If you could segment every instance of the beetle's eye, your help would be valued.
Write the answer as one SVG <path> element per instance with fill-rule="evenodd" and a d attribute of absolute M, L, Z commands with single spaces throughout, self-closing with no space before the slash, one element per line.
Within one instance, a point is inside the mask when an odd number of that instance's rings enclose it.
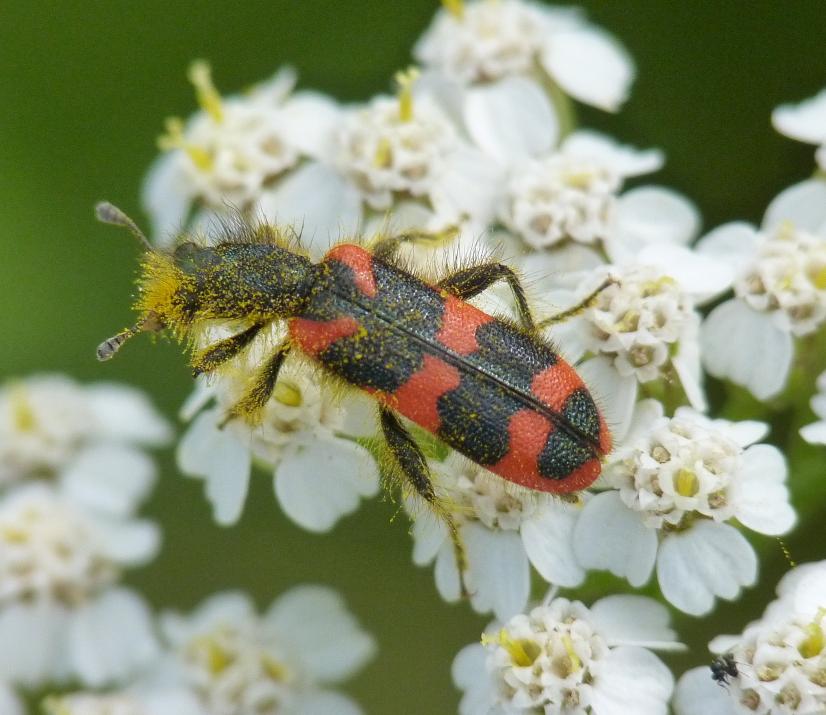
<path fill-rule="evenodd" d="M 175 250 L 174 255 L 175 264 L 182 270 L 187 273 L 193 273 L 215 263 L 219 260 L 214 251 L 208 248 L 201 247 L 191 242 L 181 243 Z"/>

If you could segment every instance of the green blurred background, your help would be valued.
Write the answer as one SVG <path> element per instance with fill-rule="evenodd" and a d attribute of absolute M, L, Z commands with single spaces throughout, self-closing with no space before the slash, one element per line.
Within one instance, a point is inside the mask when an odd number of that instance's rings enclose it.
<path fill-rule="evenodd" d="M 79 0 L 56 3 L 4 0 L 0 6 L 0 369 L 3 377 L 61 370 L 83 380 L 121 380 L 145 387 L 170 418 L 190 389 L 189 373 L 174 344 L 136 340 L 119 360 L 100 366 L 93 357 L 97 343 L 127 322 L 136 248 L 123 234 L 93 222 L 92 205 L 109 198 L 145 224 L 137 199 L 143 173 L 156 154 L 155 141 L 166 115 L 189 115 L 195 103 L 184 73 L 193 57 L 211 59 L 218 88 L 229 93 L 264 78 L 284 62 L 300 71 L 300 86 L 321 89 L 343 100 L 359 100 L 389 89 L 393 71 L 409 63 L 412 43 L 425 27 L 436 5 L 431 0 L 336 2 L 316 0 L 231 3 Z M 826 2 L 695 1 L 691 2 L 581 2 L 593 20 L 619 36 L 637 60 L 639 75 L 630 102 L 618 117 L 582 108 L 581 121 L 639 146 L 663 147 L 669 163 L 655 179 L 685 192 L 702 207 L 706 229 L 729 219 L 759 220 L 768 201 L 782 188 L 812 173 L 813 148 L 781 138 L 770 127 L 769 114 L 777 104 L 810 96 L 826 85 Z M 354 612 L 380 641 L 380 655 L 348 688 L 370 714 L 454 713 L 458 699 L 450 681 L 449 664 L 460 647 L 475 640 L 486 622 L 464 605 L 447 606 L 437 598 L 431 571 L 413 568 L 405 518 L 390 522 L 396 507 L 376 500 L 324 537 L 307 534 L 286 521 L 274 502 L 269 477 L 258 474 L 241 524 L 227 530 L 213 526 L 200 484 L 178 476 L 169 451 L 162 456 L 163 478 L 148 511 L 165 527 L 165 547 L 159 560 L 128 578 L 157 606 L 189 609 L 209 593 L 229 587 L 248 589 L 262 606 L 280 592 L 299 582 L 326 582 L 341 590 Z M 697 653 L 671 661 L 678 669 L 706 660 L 704 642 L 716 632 L 738 630 L 763 607 L 786 564 L 775 542 L 766 539 L 760 587 L 701 622 L 683 618 L 677 622 Z M 823 488 L 818 486 L 809 502 L 809 526 L 787 540 L 797 560 L 822 558 Z M 817 451 L 797 446 L 799 464 L 820 470 Z"/>

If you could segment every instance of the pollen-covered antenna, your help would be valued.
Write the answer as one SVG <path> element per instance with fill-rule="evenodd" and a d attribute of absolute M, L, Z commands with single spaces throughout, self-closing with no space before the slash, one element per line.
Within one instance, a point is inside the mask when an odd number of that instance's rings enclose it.
<path fill-rule="evenodd" d="M 145 251 L 150 251 L 154 250 L 152 246 L 145 235 L 133 220 L 126 215 L 122 210 L 110 203 L 105 201 L 97 203 L 95 207 L 95 212 L 97 219 L 103 223 L 124 227 L 128 229 L 132 234 L 141 244 Z"/>

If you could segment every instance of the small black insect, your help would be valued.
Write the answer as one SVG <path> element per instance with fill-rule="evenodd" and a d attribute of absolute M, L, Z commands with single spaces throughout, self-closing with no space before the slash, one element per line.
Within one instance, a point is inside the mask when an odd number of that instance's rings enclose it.
<path fill-rule="evenodd" d="M 711 675 L 712 679 L 719 685 L 723 687 L 728 686 L 730 678 L 735 678 L 739 676 L 739 671 L 732 653 L 724 653 L 714 658 L 710 665 Z"/>

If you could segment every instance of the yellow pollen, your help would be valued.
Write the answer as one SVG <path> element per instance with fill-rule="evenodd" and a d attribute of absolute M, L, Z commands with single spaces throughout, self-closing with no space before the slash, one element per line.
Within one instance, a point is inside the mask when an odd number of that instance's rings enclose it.
<path fill-rule="evenodd" d="M 262 658 L 262 666 L 269 677 L 274 680 L 283 682 L 288 679 L 288 672 L 285 666 L 275 659 L 263 653 Z"/>
<path fill-rule="evenodd" d="M 571 667 L 571 672 L 576 672 L 582 669 L 582 663 L 575 651 L 570 636 L 566 634 L 562 636 L 562 642 L 570 661 Z"/>
<path fill-rule="evenodd" d="M 638 311 L 630 310 L 623 315 L 621 320 L 616 323 L 616 329 L 620 332 L 632 332 L 638 329 L 640 315 Z"/>
<path fill-rule="evenodd" d="M 373 160 L 374 168 L 388 168 L 392 162 L 392 146 L 390 140 L 386 137 L 381 137 L 377 145 Z"/>
<path fill-rule="evenodd" d="M 826 609 L 821 608 L 811 623 L 806 626 L 807 637 L 801 643 L 798 647 L 800 654 L 805 658 L 810 658 L 815 657 L 821 654 L 826 646 L 826 637 L 824 634 L 821 622 L 826 613 Z"/>
<path fill-rule="evenodd" d="M 395 80 L 398 86 L 399 118 L 402 122 L 408 122 L 412 120 L 413 116 L 413 87 L 420 75 L 419 70 L 415 67 L 411 67 L 406 70 L 398 72 L 395 76 Z"/>
<path fill-rule="evenodd" d="M 565 175 L 565 180 L 571 187 L 583 190 L 588 189 L 594 178 L 594 172 L 585 170 L 581 170 L 576 172 L 570 172 Z"/>
<path fill-rule="evenodd" d="M 822 267 L 814 273 L 812 277 L 812 281 L 815 287 L 819 290 L 826 290 L 826 267 Z"/>
<path fill-rule="evenodd" d="M 671 276 L 663 276 L 655 280 L 643 283 L 642 290 L 643 297 L 648 297 L 662 292 L 664 288 L 672 286 L 676 284 L 676 282 Z"/>
<path fill-rule="evenodd" d="M 224 118 L 221 96 L 212 82 L 211 67 L 207 61 L 197 60 L 190 65 L 188 72 L 188 78 L 195 88 L 197 101 L 201 108 L 211 116 L 216 123 L 221 123 Z"/>
<path fill-rule="evenodd" d="M 195 166 L 201 171 L 208 172 L 212 170 L 214 163 L 213 155 L 203 148 L 186 141 L 183 130 L 183 121 L 176 117 L 168 117 L 165 123 L 166 133 L 159 137 L 157 143 L 159 148 L 163 151 L 178 149 L 185 151 Z"/>
<path fill-rule="evenodd" d="M 795 227 L 794 223 L 790 220 L 785 220 L 778 225 L 775 236 L 780 240 L 794 240 Z"/>
<path fill-rule="evenodd" d="M 527 667 L 533 664 L 541 652 L 540 646 L 533 641 L 526 639 L 512 639 L 506 629 L 502 628 L 495 636 L 482 635 L 481 641 L 483 645 L 498 645 L 505 649 L 509 654 L 515 665 L 523 667 Z"/>
<path fill-rule="evenodd" d="M 690 497 L 696 495 L 699 490 L 699 481 L 696 475 L 693 471 L 686 469 L 680 469 L 677 475 L 675 487 L 677 491 L 681 496 Z"/>
<path fill-rule="evenodd" d="M 211 674 L 216 675 L 224 671 L 233 661 L 231 654 L 221 647 L 215 638 L 211 636 L 205 636 L 196 640 L 192 643 L 191 650 L 201 656 L 205 656 L 205 662 L 208 669 Z"/>
<path fill-rule="evenodd" d="M 24 432 L 32 432 L 36 427 L 37 423 L 36 416 L 27 397 L 25 389 L 21 386 L 13 388 L 11 395 L 12 422 L 17 431 Z"/>
<path fill-rule="evenodd" d="M 277 382 L 273 395 L 277 401 L 284 405 L 292 407 L 297 407 L 301 405 L 303 400 L 301 392 L 297 385 L 287 380 L 282 379 Z"/>
<path fill-rule="evenodd" d="M 442 0 L 442 4 L 448 12 L 458 20 L 462 20 L 464 16 L 464 4 L 463 0 Z"/>

